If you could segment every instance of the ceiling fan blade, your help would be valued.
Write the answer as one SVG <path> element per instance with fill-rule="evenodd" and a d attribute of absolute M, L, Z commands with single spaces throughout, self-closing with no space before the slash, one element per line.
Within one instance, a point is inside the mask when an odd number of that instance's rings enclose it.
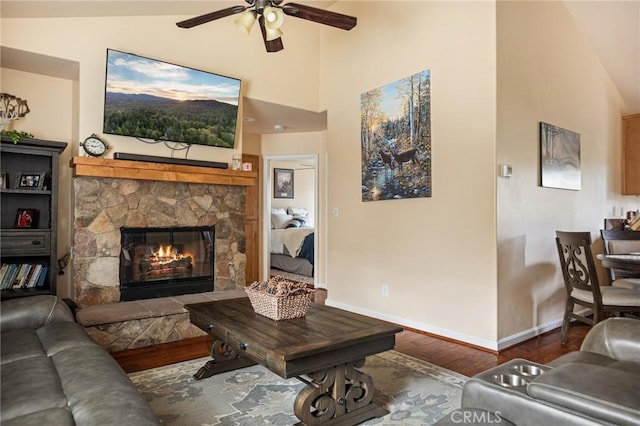
<path fill-rule="evenodd" d="M 261 14 L 258 19 L 261 30 L 262 35 L 265 45 L 266 51 L 271 53 L 280 51 L 284 49 L 283 43 L 281 37 L 279 37 L 273 40 L 267 40 L 266 30 L 264 18 Z"/>
<path fill-rule="evenodd" d="M 354 17 L 304 5 L 293 3 L 288 3 L 281 7 L 283 11 L 287 15 L 300 18 L 346 30 L 350 30 L 356 26 L 357 18 Z"/>
<path fill-rule="evenodd" d="M 231 15 L 241 13 L 248 8 L 244 6 L 234 6 L 192 18 L 176 23 L 177 26 L 181 28 L 190 28 L 222 18 L 226 17 Z"/>

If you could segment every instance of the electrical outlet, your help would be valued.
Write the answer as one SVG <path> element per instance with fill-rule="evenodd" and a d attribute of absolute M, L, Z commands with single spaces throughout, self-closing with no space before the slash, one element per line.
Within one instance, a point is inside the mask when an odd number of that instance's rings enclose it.
<path fill-rule="evenodd" d="M 382 296 L 386 297 L 389 296 L 389 286 L 385 284 L 383 284 L 382 287 Z"/>

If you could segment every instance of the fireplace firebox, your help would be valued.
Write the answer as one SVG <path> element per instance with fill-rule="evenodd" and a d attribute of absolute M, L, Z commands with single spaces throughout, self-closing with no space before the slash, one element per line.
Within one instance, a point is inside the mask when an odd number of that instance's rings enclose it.
<path fill-rule="evenodd" d="M 163 227 L 141 228 L 121 227 L 120 279 L 121 301 L 126 301 L 214 291 L 215 228 L 211 227 Z"/>

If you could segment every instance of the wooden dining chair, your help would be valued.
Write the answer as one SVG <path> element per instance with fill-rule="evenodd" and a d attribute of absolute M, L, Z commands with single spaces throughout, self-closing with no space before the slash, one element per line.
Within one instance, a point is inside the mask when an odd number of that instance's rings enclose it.
<path fill-rule="evenodd" d="M 606 286 L 600 287 L 591 248 L 591 232 L 572 232 L 556 231 L 556 242 L 567 295 L 565 310 L 561 332 L 561 344 L 566 344 L 571 320 L 577 320 L 592 325 L 596 324 L 612 314 L 640 313 L 640 290 L 620 287 Z M 592 317 L 574 312 L 575 305 L 591 309 Z"/>
<path fill-rule="evenodd" d="M 617 254 L 640 253 L 640 232 L 629 230 L 609 230 L 605 229 L 600 231 L 604 244 L 605 254 Z M 640 272 L 609 268 L 608 270 L 610 281 L 613 286 L 619 286 L 640 289 Z"/>

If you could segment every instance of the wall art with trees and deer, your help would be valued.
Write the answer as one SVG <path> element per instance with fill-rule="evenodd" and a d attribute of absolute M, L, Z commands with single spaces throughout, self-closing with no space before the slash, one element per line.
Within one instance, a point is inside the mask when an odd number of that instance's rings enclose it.
<path fill-rule="evenodd" d="M 430 197 L 432 189 L 431 160 L 430 79 L 430 71 L 426 70 L 421 72 L 367 92 L 361 95 L 361 143 L 362 177 L 362 201 L 369 201 L 426 197 Z"/>

